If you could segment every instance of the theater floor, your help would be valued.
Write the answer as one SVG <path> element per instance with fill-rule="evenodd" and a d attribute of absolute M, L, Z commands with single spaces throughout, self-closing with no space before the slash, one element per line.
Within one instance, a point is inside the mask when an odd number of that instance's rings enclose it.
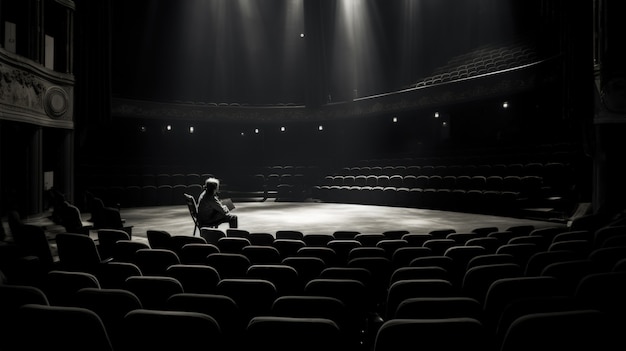
<path fill-rule="evenodd" d="M 278 230 L 297 230 L 307 234 L 330 234 L 338 230 L 352 230 L 364 233 L 381 233 L 388 230 L 407 230 L 412 233 L 423 233 L 438 229 L 454 229 L 458 232 L 465 232 L 480 227 L 497 227 L 501 230 L 518 225 L 532 225 L 538 228 L 550 226 L 563 226 L 564 224 L 554 222 L 516 218 L 412 208 L 313 202 L 283 202 L 267 201 L 265 202 L 238 202 L 234 211 L 239 217 L 239 228 L 254 232 L 274 233 Z M 146 240 L 146 231 L 150 229 L 165 230 L 174 235 L 194 235 L 194 223 L 185 205 L 172 206 L 131 208 L 120 210 L 127 225 L 133 226 L 133 240 Z M 225 223 L 219 227 L 225 231 L 229 225 Z"/>

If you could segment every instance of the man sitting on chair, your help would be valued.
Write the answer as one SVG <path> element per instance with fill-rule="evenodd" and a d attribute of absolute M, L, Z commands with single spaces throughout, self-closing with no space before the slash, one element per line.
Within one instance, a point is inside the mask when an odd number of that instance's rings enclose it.
<path fill-rule="evenodd" d="M 227 206 L 222 203 L 218 196 L 220 181 L 215 178 L 208 178 L 205 182 L 203 191 L 198 198 L 197 215 L 198 227 L 212 227 L 217 226 L 222 223 L 228 222 L 230 228 L 237 228 L 238 224 L 238 219 L 236 215 L 232 214 Z"/>

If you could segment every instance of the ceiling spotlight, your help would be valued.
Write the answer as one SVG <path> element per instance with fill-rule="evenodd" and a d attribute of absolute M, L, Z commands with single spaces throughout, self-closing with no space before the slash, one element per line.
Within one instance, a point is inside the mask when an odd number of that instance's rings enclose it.
<path fill-rule="evenodd" d="M 258 128 L 257 127 L 254 131 L 255 134 L 259 134 L 259 132 L 260 132 Z"/>
<path fill-rule="evenodd" d="M 502 107 L 505 109 L 509 107 L 509 104 L 506 100 L 504 103 L 503 101 Z"/>
<path fill-rule="evenodd" d="M 397 123 L 398 122 L 398 118 L 397 117 L 393 117 L 392 121 L 393 123 Z"/>
<path fill-rule="evenodd" d="M 302 32 L 300 35 L 300 38 L 304 38 L 305 36 L 304 32 L 303 34 Z"/>
<path fill-rule="evenodd" d="M 166 124 L 166 129 L 167 131 L 171 131 L 172 130 L 172 126 L 168 124 L 167 126 Z"/>
<path fill-rule="evenodd" d="M 285 132 L 286 130 L 286 129 L 283 125 L 280 129 L 281 132 Z"/>
<path fill-rule="evenodd" d="M 242 132 L 240 134 L 242 137 L 246 135 L 244 134 L 246 133 Z"/>
<path fill-rule="evenodd" d="M 439 118 L 440 114 L 439 116 L 439 112 L 435 112 L 434 114 L 434 118 Z"/>
<path fill-rule="evenodd" d="M 195 132 L 195 128 L 192 126 L 190 126 L 189 129 L 189 133 L 192 134 Z"/>
<path fill-rule="evenodd" d="M 139 127 L 139 131 L 143 133 L 146 132 L 147 128 L 146 127 L 142 125 L 142 126 Z"/>
<path fill-rule="evenodd" d="M 324 127 L 321 125 L 319 125 L 318 128 L 319 131 L 323 131 Z"/>

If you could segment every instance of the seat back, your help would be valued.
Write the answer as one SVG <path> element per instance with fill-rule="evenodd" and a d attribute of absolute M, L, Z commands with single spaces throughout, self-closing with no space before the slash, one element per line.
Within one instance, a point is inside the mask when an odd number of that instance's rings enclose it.
<path fill-rule="evenodd" d="M 56 241 L 60 263 L 64 270 L 83 271 L 96 273 L 101 263 L 101 257 L 94 240 L 90 237 L 82 234 L 66 233 L 60 233 L 56 235 Z"/>
<path fill-rule="evenodd" d="M 218 323 L 225 339 L 230 342 L 231 349 L 236 350 L 239 341 L 243 335 L 247 322 L 241 310 L 235 301 L 230 297 L 224 295 L 200 293 L 190 293 L 186 292 L 172 295 L 167 302 L 167 309 L 175 311 L 184 311 L 202 313 L 213 317 Z"/>
<path fill-rule="evenodd" d="M 502 343 L 500 350 L 504 351 L 531 350 L 547 351 L 552 350 L 604 350 L 611 349 L 611 341 L 607 332 L 609 328 L 603 315 L 598 310 L 575 310 L 571 311 L 562 311 L 527 314 L 517 319 L 510 325 Z"/>
<path fill-rule="evenodd" d="M 120 349 L 124 342 L 124 337 L 122 325 L 124 317 L 130 311 L 143 308 L 139 298 L 133 293 L 127 290 L 119 289 L 84 288 L 76 291 L 74 302 L 75 306 L 85 308 L 94 312 L 99 316 L 103 323 L 114 349 Z"/>
<path fill-rule="evenodd" d="M 54 270 L 49 272 L 48 272 L 45 284 L 44 291 L 49 300 L 51 305 L 64 306 L 72 306 L 73 304 L 76 292 L 83 288 L 100 288 L 99 282 L 96 276 L 90 273 L 73 271 L 68 271 Z"/>
<path fill-rule="evenodd" d="M 192 293 L 214 293 L 220 278 L 219 274 L 215 268 L 205 265 L 199 264 L 195 265 L 183 264 L 175 264 L 169 266 L 166 270 L 165 274 L 178 280 L 182 285 L 185 292 Z"/>
<path fill-rule="evenodd" d="M 19 349 L 30 350 L 43 349 L 66 350 L 81 350 L 108 351 L 113 350 L 110 340 L 103 323 L 99 316 L 94 312 L 85 308 L 75 307 L 28 304 L 19 309 L 18 322 L 20 326 L 21 334 Z"/>
<path fill-rule="evenodd" d="M 478 350 L 485 349 L 486 343 L 485 331 L 481 323 L 476 319 L 462 317 L 464 318 L 420 319 L 395 319 L 384 322 L 377 334 L 374 345 L 373 351 L 383 351 L 387 350 L 404 351 L 415 350 L 417 344 L 422 351 L 446 350 Z"/>
<path fill-rule="evenodd" d="M 222 334 L 218 323 L 214 318 L 202 313 L 193 312 L 137 309 L 128 313 L 124 319 L 124 325 L 127 332 L 127 344 L 128 350 L 186 350 L 199 349 L 222 350 Z"/>
<path fill-rule="evenodd" d="M 133 292 L 140 300 L 144 309 L 152 309 L 156 310 L 165 308 L 168 298 L 175 294 L 184 292 L 182 284 L 174 278 L 165 276 L 132 276 L 127 279 L 124 289 Z"/>
<path fill-rule="evenodd" d="M 184 194 L 185 200 L 191 217 L 194 223 L 194 229 L 193 234 L 195 237 L 196 230 L 199 230 L 197 218 L 197 204 L 195 199 L 192 195 L 185 193 Z"/>
<path fill-rule="evenodd" d="M 113 256 L 114 246 L 116 241 L 121 240 L 131 240 L 130 235 L 126 231 L 119 229 L 100 229 L 97 231 L 98 243 L 98 247 L 100 254 L 102 258 L 109 258 Z"/>
<path fill-rule="evenodd" d="M 275 317 L 266 316 L 262 317 L 256 317 L 251 320 L 246 329 L 246 339 L 250 346 L 255 346 L 249 349 L 282 351 L 295 350 L 307 351 L 324 350 L 334 350 L 338 351 L 346 349 L 342 339 L 342 334 L 337 325 L 332 320 L 321 318 L 307 318 Z"/>

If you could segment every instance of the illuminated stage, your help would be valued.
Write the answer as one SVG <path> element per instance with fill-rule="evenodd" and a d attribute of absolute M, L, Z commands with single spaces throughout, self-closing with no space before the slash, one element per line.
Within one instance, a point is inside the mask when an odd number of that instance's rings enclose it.
<path fill-rule="evenodd" d="M 332 203 L 300 202 L 245 202 L 235 203 L 236 207 L 234 211 L 239 217 L 239 228 L 254 232 L 274 233 L 278 230 L 297 230 L 307 234 L 330 234 L 338 230 L 352 230 L 364 233 L 381 233 L 388 230 L 407 230 L 412 233 L 424 233 L 437 229 L 454 229 L 458 232 L 466 232 L 479 227 L 497 227 L 501 230 L 518 225 L 532 225 L 538 228 L 550 226 L 561 226 L 565 224 L 546 221 L 444 211 L 410 208 Z M 121 209 L 122 215 L 128 225 L 133 225 L 133 239 L 146 240 L 146 229 L 166 230 L 173 235 L 193 235 L 194 225 L 186 206 L 178 206 L 152 207 Z M 225 222 L 219 228 L 225 231 L 229 226 Z"/>

